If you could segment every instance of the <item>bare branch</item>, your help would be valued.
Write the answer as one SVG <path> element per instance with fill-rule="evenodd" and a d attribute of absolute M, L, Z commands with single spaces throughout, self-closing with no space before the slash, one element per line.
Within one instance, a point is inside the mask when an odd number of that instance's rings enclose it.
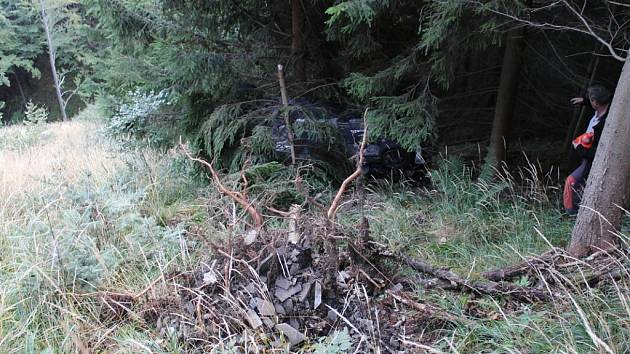
<path fill-rule="evenodd" d="M 363 137 L 358 154 L 358 158 L 357 167 L 355 171 L 349 176 L 344 180 L 335 197 L 327 213 L 327 216 L 330 221 L 333 221 L 337 212 L 342 197 L 348 186 L 362 174 L 362 167 L 364 162 L 365 148 L 367 140 L 368 133 L 367 118 L 369 108 L 365 110 L 363 119 L 364 121 L 364 130 Z"/>
<path fill-rule="evenodd" d="M 224 186 L 218 174 L 212 164 L 202 159 L 193 157 L 181 141 L 180 138 L 180 147 L 188 158 L 192 161 L 200 163 L 207 167 L 210 171 L 214 182 L 219 192 L 228 196 L 242 207 L 250 216 L 253 220 L 257 229 L 261 229 L 263 225 L 263 217 L 249 201 L 245 193 L 234 191 L 229 189 Z"/>
<path fill-rule="evenodd" d="M 588 22 L 586 18 L 569 4 L 566 0 L 563 0 L 563 2 L 568 9 L 582 22 L 587 29 L 588 33 L 607 48 L 612 56 L 616 59 L 621 61 L 625 61 L 625 58 L 618 55 L 616 51 L 612 46 L 611 42 L 605 40 L 600 36 L 596 34 L 591 26 Z"/>
<path fill-rule="evenodd" d="M 625 57 L 618 52 L 627 53 L 626 49 L 615 48 L 613 44 L 614 40 L 619 32 L 626 34 L 619 26 L 615 32 L 610 27 L 610 22 L 608 30 L 602 30 L 608 33 L 611 38 L 605 38 L 596 32 L 595 28 L 591 22 L 583 15 L 583 9 L 579 10 L 570 5 L 566 0 L 557 1 L 539 8 L 533 9 L 532 12 L 537 12 L 554 8 L 560 4 L 574 15 L 578 20 L 580 25 L 570 26 L 572 25 L 564 25 L 546 22 L 539 22 L 528 20 L 510 13 L 506 11 L 502 11 L 485 6 L 481 1 L 468 1 L 477 5 L 482 6 L 492 13 L 508 18 L 514 21 L 531 27 L 550 30 L 575 32 L 587 35 L 599 42 L 605 47 L 613 58 L 620 61 L 625 61 Z M 615 23 L 617 23 L 617 19 L 612 19 Z"/>

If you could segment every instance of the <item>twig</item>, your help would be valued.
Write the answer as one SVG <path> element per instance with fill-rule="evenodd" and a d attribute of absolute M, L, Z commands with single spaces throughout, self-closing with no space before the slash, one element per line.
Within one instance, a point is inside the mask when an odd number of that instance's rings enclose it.
<path fill-rule="evenodd" d="M 294 181 L 296 188 L 297 191 L 311 204 L 323 210 L 325 207 L 323 204 L 316 200 L 316 198 L 311 196 L 302 184 L 302 179 L 298 172 L 294 180 Z"/>
<path fill-rule="evenodd" d="M 432 316 L 436 317 L 447 322 L 456 323 L 460 323 L 468 325 L 473 325 L 473 322 L 463 317 L 458 317 L 436 307 L 416 302 L 404 294 L 397 294 L 393 291 L 387 289 L 386 293 L 396 300 L 403 304 L 408 306 L 420 312 L 427 313 Z"/>

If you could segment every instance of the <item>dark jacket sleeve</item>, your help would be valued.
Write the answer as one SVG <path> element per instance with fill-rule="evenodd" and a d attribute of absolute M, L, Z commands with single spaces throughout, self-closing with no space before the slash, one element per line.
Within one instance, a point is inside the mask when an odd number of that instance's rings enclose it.
<path fill-rule="evenodd" d="M 597 125 L 593 129 L 593 143 L 591 149 L 586 149 L 581 145 L 576 146 L 576 152 L 582 157 L 593 161 L 602 133 L 608 115 L 607 111 L 602 117 Z"/>

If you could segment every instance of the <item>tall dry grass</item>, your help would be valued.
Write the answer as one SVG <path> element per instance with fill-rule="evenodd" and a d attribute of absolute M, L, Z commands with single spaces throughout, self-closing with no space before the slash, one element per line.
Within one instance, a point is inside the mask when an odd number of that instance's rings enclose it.
<path fill-rule="evenodd" d="M 199 246 L 184 237 L 185 231 L 182 221 L 195 217 L 201 221 L 205 216 L 203 206 L 194 205 L 193 188 L 174 171 L 172 165 L 174 157 L 145 148 L 122 149 L 101 133 L 101 125 L 95 121 L 75 121 L 27 127 L 20 126 L 0 128 L 4 142 L 0 147 L 0 313 L 0 353 L 79 352 L 91 351 L 137 353 L 174 351 L 179 344 L 152 339 L 151 331 L 135 322 L 121 323 L 103 321 L 97 298 L 82 295 L 105 289 L 132 293 L 140 290 L 171 269 L 187 267 Z"/>

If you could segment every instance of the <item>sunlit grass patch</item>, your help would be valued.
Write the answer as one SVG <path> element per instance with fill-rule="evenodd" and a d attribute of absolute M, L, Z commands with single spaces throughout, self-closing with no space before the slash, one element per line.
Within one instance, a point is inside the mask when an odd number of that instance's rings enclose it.
<path fill-rule="evenodd" d="M 164 349 L 169 343 L 148 338 L 144 329 L 135 326 L 128 332 L 113 331 L 112 326 L 101 322 L 98 305 L 92 298 L 81 295 L 102 289 L 109 289 L 121 292 L 137 292 L 172 269 L 184 269 L 204 253 L 195 240 L 186 239 L 186 226 L 192 223 L 193 215 L 200 224 L 207 216 L 203 205 L 196 201 L 196 186 L 172 166 L 175 155 L 141 148 L 122 151 L 100 133 L 100 123 L 93 121 L 75 121 L 43 125 L 51 137 L 19 150 L 4 148 L 0 151 L 0 196 L 2 205 L 0 215 L 0 352 L 37 352 L 48 349 L 67 353 L 81 347 L 81 342 L 89 343 L 91 350 L 107 349 L 112 352 L 144 351 L 140 348 Z M 23 127 L 11 127 L 1 132 L 19 139 Z"/>

